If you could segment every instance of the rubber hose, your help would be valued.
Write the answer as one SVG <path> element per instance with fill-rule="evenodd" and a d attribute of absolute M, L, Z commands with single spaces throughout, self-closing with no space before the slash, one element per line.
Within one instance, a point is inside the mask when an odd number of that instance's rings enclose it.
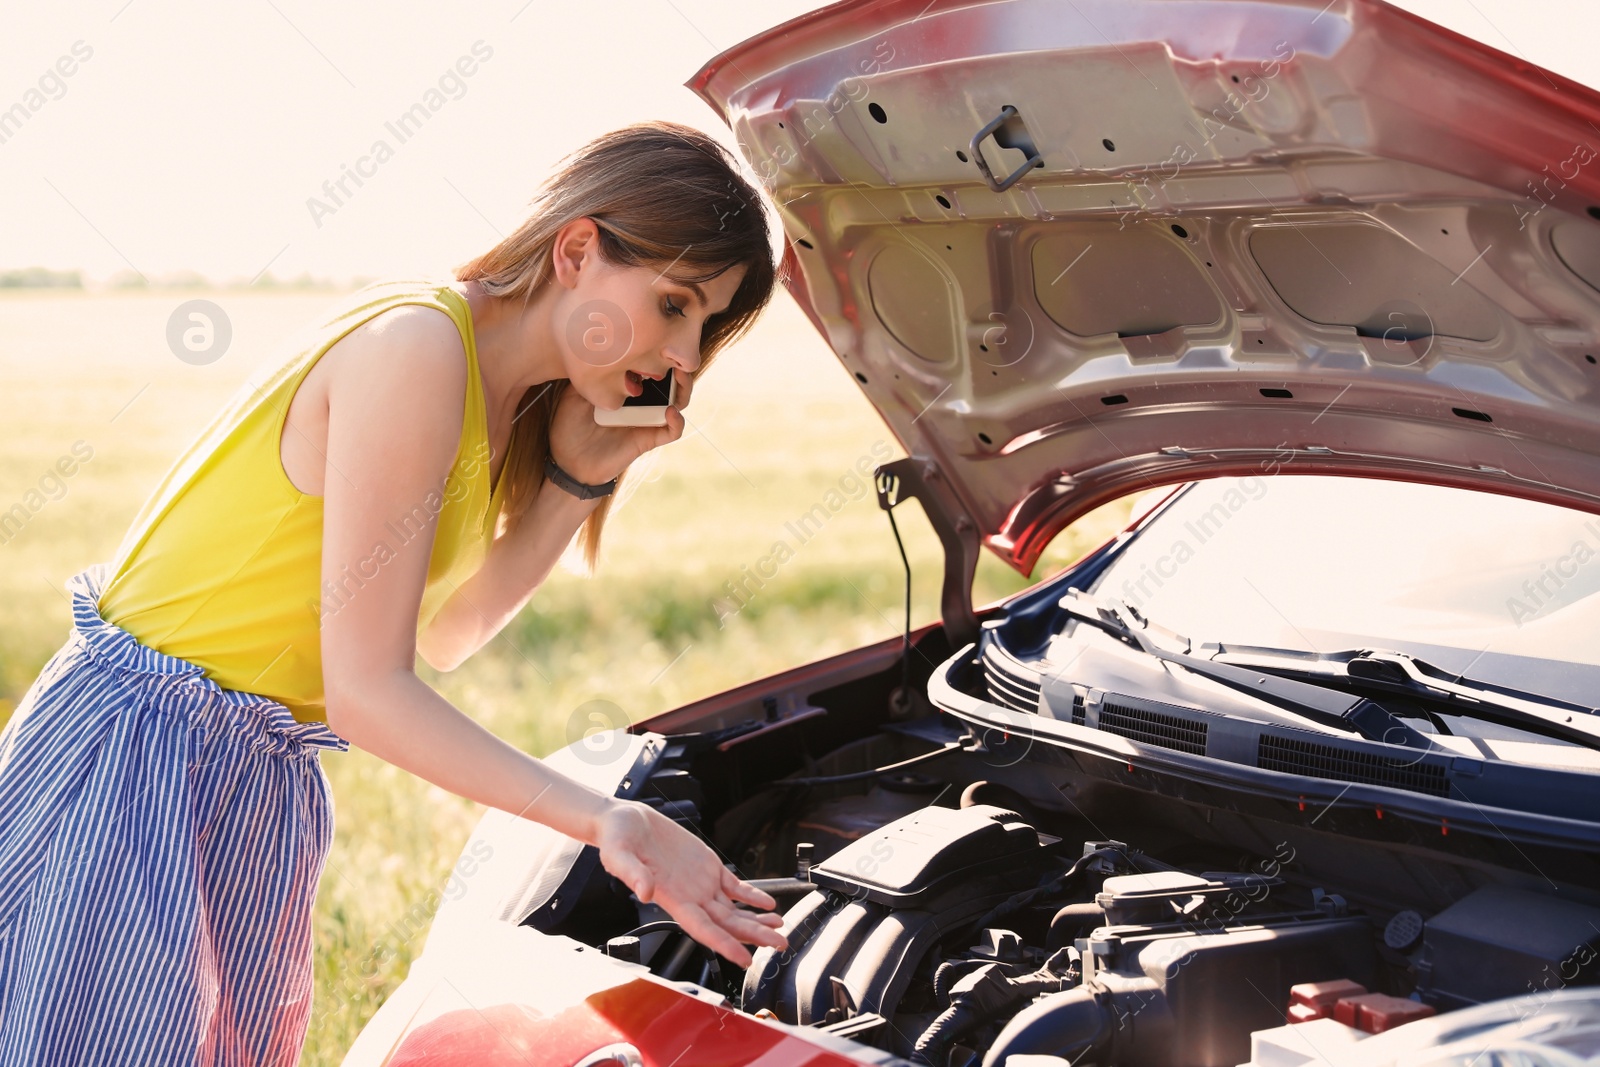
<path fill-rule="evenodd" d="M 937 1066 L 946 1056 L 951 1045 L 980 1026 L 1039 994 L 1060 988 L 1060 978 L 1052 974 L 1039 972 L 1013 977 L 1006 976 L 993 964 L 987 964 L 993 968 L 986 977 L 978 978 L 975 986 L 954 991 L 951 1006 L 930 1024 L 916 1042 L 915 1053 L 922 1058 L 919 1062 Z"/>
<path fill-rule="evenodd" d="M 1103 909 L 1093 901 L 1065 905 L 1057 911 L 1051 920 L 1046 942 L 1047 951 L 1072 944 L 1077 936 L 1084 936 L 1086 932 L 1107 924 Z"/>
<path fill-rule="evenodd" d="M 933 986 L 937 1003 L 942 1007 L 948 1007 L 951 988 L 965 975 L 992 961 L 981 959 L 950 960 L 941 964 L 934 973 Z"/>
<path fill-rule="evenodd" d="M 929 1067 L 942 1067 L 939 1060 L 943 1058 L 952 1044 L 982 1021 L 975 1009 L 963 1003 L 957 1003 L 950 1007 L 934 1020 L 917 1040 L 911 1061 Z"/>

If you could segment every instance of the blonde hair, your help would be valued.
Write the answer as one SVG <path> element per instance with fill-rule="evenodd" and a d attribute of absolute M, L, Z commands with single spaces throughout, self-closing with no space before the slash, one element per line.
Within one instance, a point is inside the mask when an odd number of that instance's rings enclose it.
<path fill-rule="evenodd" d="M 741 174 L 735 157 L 709 135 L 681 124 L 658 121 L 631 125 L 601 136 L 569 155 L 535 195 L 528 218 L 512 233 L 484 253 L 454 269 L 455 280 L 476 281 L 490 297 L 528 299 L 552 277 L 552 247 L 559 229 L 584 216 L 596 223 L 602 257 L 616 265 L 669 267 L 675 281 L 704 282 L 742 264 L 747 269 L 727 309 L 705 320 L 697 379 L 720 349 L 746 331 L 770 299 L 778 279 L 766 207 L 755 187 Z M 520 521 L 542 484 L 552 418 L 570 380 L 561 379 L 528 389 L 519 402 L 501 477 L 506 486 L 501 505 L 508 531 Z M 577 539 L 586 565 L 593 572 L 607 515 L 621 488 L 624 471 L 615 494 L 602 500 L 582 525 Z"/>

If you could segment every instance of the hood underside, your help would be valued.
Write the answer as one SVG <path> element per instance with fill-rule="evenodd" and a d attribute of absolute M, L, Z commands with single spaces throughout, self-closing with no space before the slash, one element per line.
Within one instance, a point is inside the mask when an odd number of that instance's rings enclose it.
<path fill-rule="evenodd" d="M 1373 0 L 848 0 L 769 31 L 714 58 L 688 83 L 728 121 L 746 158 L 776 200 L 789 236 L 790 290 L 911 455 L 926 457 L 994 552 L 1026 574 L 1055 532 L 1096 505 L 1135 490 L 1219 474 L 1333 473 L 1463 485 L 1600 512 L 1600 96 L 1591 90 Z"/>

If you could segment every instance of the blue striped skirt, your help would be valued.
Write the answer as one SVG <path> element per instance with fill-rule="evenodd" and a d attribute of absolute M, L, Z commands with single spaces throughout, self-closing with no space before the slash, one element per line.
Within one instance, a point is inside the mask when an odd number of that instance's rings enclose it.
<path fill-rule="evenodd" d="M 299 1060 L 312 1004 L 312 905 L 333 833 L 332 793 L 320 762 L 320 750 L 344 751 L 348 744 L 321 723 L 299 722 L 276 700 L 219 687 L 196 665 L 150 648 L 102 618 L 96 605 L 110 565 L 98 562 L 69 580 L 74 629 L 28 690 L 0 736 L 0 1065 L 293 1065 Z"/>

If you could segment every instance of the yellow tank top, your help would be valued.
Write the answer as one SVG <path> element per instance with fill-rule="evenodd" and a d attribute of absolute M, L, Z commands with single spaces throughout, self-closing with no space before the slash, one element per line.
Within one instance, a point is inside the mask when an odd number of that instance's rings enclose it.
<path fill-rule="evenodd" d="M 500 486 L 491 487 L 486 412 L 469 305 L 444 279 L 401 279 L 373 283 L 336 304 L 307 336 L 303 348 L 259 385 L 247 383 L 171 468 L 144 505 L 116 553 L 112 577 L 98 602 L 102 617 L 126 630 L 147 646 L 194 663 L 220 686 L 275 698 L 301 720 L 326 720 L 319 625 L 324 613 L 340 610 L 402 545 L 420 534 L 430 515 L 437 525 L 418 621 L 420 635 L 452 591 L 482 565 L 499 508 Z M 293 394 L 319 357 L 348 332 L 391 307 L 410 304 L 436 307 L 454 319 L 463 339 L 468 371 L 463 427 L 456 458 L 443 489 L 408 514 L 395 516 L 373 551 L 324 589 L 321 574 L 323 499 L 298 492 L 281 465 L 280 438 Z"/>

